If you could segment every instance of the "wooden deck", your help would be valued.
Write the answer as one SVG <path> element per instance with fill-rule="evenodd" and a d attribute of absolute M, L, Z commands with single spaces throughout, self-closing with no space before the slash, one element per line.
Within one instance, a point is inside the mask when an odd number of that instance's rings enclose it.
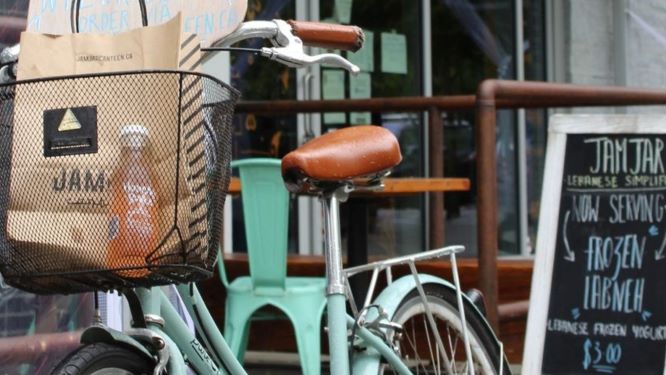
<path fill-rule="evenodd" d="M 511 303 L 522 305 L 528 299 L 532 272 L 532 260 L 498 260 L 499 291 L 500 305 L 511 311 Z M 250 334 L 249 350 L 296 351 L 295 339 L 287 320 L 278 322 L 266 321 L 253 323 Z M 503 342 L 510 362 L 516 364 L 521 363 L 526 322 L 526 317 L 521 314 L 515 317 L 506 317 L 500 321 L 500 338 Z M 224 312 L 224 289 L 217 276 L 201 283 L 202 294 L 218 325 L 223 328 Z M 324 276 L 324 265 L 322 257 L 306 256 L 290 256 L 288 263 L 288 274 L 295 276 Z M 476 259 L 461 259 L 458 263 L 461 282 L 465 290 L 476 286 L 478 281 L 478 268 Z M 246 255 L 225 255 L 225 264 L 229 279 L 249 273 Z M 419 270 L 449 279 L 451 275 L 450 264 L 444 260 L 419 264 Z M 407 269 L 395 269 L 394 274 L 406 273 Z"/>

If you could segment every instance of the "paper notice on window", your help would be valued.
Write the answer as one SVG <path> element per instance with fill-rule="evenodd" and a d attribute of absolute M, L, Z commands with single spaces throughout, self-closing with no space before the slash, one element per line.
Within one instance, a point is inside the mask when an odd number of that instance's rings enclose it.
<path fill-rule="evenodd" d="M 322 70 L 322 96 L 324 100 L 344 99 L 345 93 L 344 87 L 345 81 L 344 71 L 340 70 L 332 70 L 328 69 L 326 70 Z M 345 123 L 345 114 L 341 112 L 334 113 L 324 113 L 324 124 L 341 124 Z"/>
<path fill-rule="evenodd" d="M 371 75 L 368 73 L 359 73 L 357 76 L 350 75 L 350 99 L 364 99 L 371 98 Z M 371 112 L 352 112 L 350 115 L 350 124 L 354 125 L 359 124 L 371 124 Z"/>
<path fill-rule="evenodd" d="M 338 23 L 347 24 L 351 23 L 351 16 L 353 0 L 335 0 L 334 10 L 334 14 L 335 18 Z"/>
<path fill-rule="evenodd" d="M 355 52 L 347 52 L 346 56 L 348 60 L 358 66 L 362 72 L 374 72 L 374 33 L 371 31 L 364 30 L 365 37 L 365 41 L 363 47 L 359 50 Z"/>
<path fill-rule="evenodd" d="M 407 73 L 407 57 L 406 38 L 404 34 L 392 33 L 381 33 L 381 60 L 382 72 L 388 73 L 405 74 Z"/>

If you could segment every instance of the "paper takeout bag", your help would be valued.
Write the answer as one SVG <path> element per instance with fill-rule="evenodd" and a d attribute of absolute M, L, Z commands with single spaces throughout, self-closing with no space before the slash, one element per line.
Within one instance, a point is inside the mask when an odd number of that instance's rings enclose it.
<path fill-rule="evenodd" d="M 114 173 L 119 167 L 121 146 L 120 131 L 125 125 L 140 124 L 148 128 L 153 174 L 157 180 L 160 238 L 164 242 L 154 257 L 162 262 L 183 261 L 181 256 L 163 258 L 167 254 L 180 254 L 183 240 L 186 251 L 197 244 L 199 250 L 188 263 L 203 262 L 205 246 L 200 245 L 207 228 L 205 197 L 206 189 L 196 189 L 205 185 L 205 165 L 203 135 L 201 104 L 202 84 L 195 81 L 183 90 L 178 75 L 153 75 L 147 74 L 79 79 L 20 85 L 16 89 L 7 233 L 15 251 L 23 257 L 29 252 L 41 251 L 51 272 L 105 268 L 109 231 L 108 217 Z M 18 78 L 22 80 L 38 78 L 112 72 L 164 69 L 197 70 L 200 62 L 199 42 L 195 35 L 183 33 L 181 14 L 165 24 L 141 28 L 118 34 L 84 34 L 50 35 L 27 32 L 22 33 Z M 47 155 L 47 127 L 60 138 L 85 130 L 80 153 Z M 194 234 L 200 237 L 195 241 L 187 241 Z M 34 268 L 43 268 L 44 264 L 36 264 Z"/>

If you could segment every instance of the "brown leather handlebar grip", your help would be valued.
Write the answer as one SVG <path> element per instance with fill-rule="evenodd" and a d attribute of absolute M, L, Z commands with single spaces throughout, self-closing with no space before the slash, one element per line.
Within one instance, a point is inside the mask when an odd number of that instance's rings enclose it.
<path fill-rule="evenodd" d="M 351 26 L 314 22 L 289 20 L 288 23 L 292 28 L 293 34 L 302 40 L 305 45 L 334 49 L 348 50 L 354 52 L 358 50 L 363 46 L 364 36 L 362 29 L 356 26 Z"/>

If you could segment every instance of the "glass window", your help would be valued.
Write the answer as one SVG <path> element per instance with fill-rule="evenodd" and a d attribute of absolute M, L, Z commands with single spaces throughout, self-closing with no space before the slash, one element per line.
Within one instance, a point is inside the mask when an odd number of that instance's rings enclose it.
<path fill-rule="evenodd" d="M 369 67 L 365 66 L 364 73 L 368 75 L 369 87 L 363 91 L 370 93 L 369 97 L 421 96 L 423 92 L 422 59 L 422 37 L 420 17 L 421 11 L 420 2 L 411 0 L 375 0 L 353 1 L 349 19 L 342 19 L 341 10 L 336 10 L 334 0 L 320 0 L 320 19 L 358 25 L 370 36 L 363 49 L 371 49 L 373 57 Z M 357 225 L 359 213 L 356 209 L 360 206 L 367 219 L 368 255 L 390 256 L 424 250 L 425 219 L 424 214 L 424 199 L 421 194 L 409 197 L 372 199 L 360 198 L 363 202 L 350 202 L 358 206 L 341 205 L 342 217 L 350 218 L 342 225 L 343 237 L 346 238 L 348 225 Z M 368 114 L 364 121 L 357 121 L 357 114 L 347 113 L 337 118 L 323 115 L 322 120 L 324 131 L 348 124 L 369 123 L 382 126 L 392 131 L 400 142 L 403 161 L 392 173 L 392 177 L 424 176 L 423 132 L 424 126 L 420 113 L 384 113 Z M 344 98 L 354 97 L 352 77 L 345 73 Z M 325 76 L 330 69 L 323 68 L 322 97 L 326 98 L 330 87 L 326 87 Z"/>
<path fill-rule="evenodd" d="M 283 100 L 296 98 L 296 73 L 293 69 L 261 57 L 251 52 L 231 52 L 231 85 L 241 91 L 242 100 Z M 234 134 L 234 159 L 238 159 L 250 157 L 281 157 L 296 146 L 296 115 L 276 116 L 264 116 L 252 114 L 238 114 L 235 119 Z M 295 1 L 276 1 L 254 0 L 249 0 L 246 20 L 294 19 L 295 15 Z M 253 39 L 242 43 L 239 47 L 254 48 L 261 48 L 266 42 L 260 39 Z"/>
<path fill-rule="evenodd" d="M 536 241 L 536 235 L 538 223 L 539 207 L 544 168 L 547 130 L 547 115 L 545 110 L 526 110 L 527 178 L 527 190 L 528 204 L 527 208 L 528 220 L 528 241 L 527 251 L 533 252 Z M 525 78 L 529 80 L 546 81 L 545 30 L 545 17 L 544 2 L 540 0 L 523 1 L 524 8 L 523 12 L 524 18 L 524 46 Z"/>
<path fill-rule="evenodd" d="M 297 146 L 297 114 L 264 116 L 250 113 L 240 113 L 234 117 L 233 159 L 239 159 L 255 157 L 280 158 Z M 242 100 L 296 100 L 296 70 L 274 62 L 250 52 L 231 52 L 231 85 L 240 90 Z M 295 0 L 249 0 L 246 20 L 295 19 Z M 240 196 L 232 199 L 233 209 L 233 250 L 242 252 L 247 250 Z M 293 199 L 290 201 L 289 238 L 289 252 L 297 252 L 297 201 Z M 240 44 L 239 47 L 260 48 L 267 42 L 259 39 L 253 39 Z"/>
<path fill-rule="evenodd" d="M 512 0 L 477 0 L 471 1 L 437 0 L 432 2 L 431 22 L 432 26 L 433 95 L 475 94 L 480 81 L 487 78 L 511 79 L 515 77 L 514 50 L 514 8 Z M 467 256 L 475 255 L 476 251 L 476 168 L 473 112 L 452 112 L 445 114 L 444 126 L 445 176 L 470 178 L 472 182 L 471 191 L 461 193 L 449 193 L 445 195 L 446 227 L 445 241 L 449 244 L 463 244 L 468 247 Z M 500 251 L 517 251 L 517 239 L 518 235 L 514 113 L 508 111 L 498 111 L 496 148 L 498 177 L 499 231 L 498 235 Z"/>
<path fill-rule="evenodd" d="M 0 2 L 0 49 L 18 42 L 21 31 L 25 30 L 28 7 L 28 1 L 7 0 Z"/>
<path fill-rule="evenodd" d="M 511 79 L 516 78 L 515 51 L 515 2 L 511 0 L 433 0 L 431 20 L 432 28 L 433 84 L 434 95 L 474 94 L 480 82 L 488 78 Z M 466 177 L 472 179 L 472 191 L 463 193 L 450 193 L 445 196 L 446 224 L 446 243 L 465 243 L 472 251 L 466 253 L 471 256 L 476 250 L 476 168 L 474 138 L 474 116 L 472 112 L 454 112 L 445 114 L 445 176 Z M 514 111 L 500 110 L 497 117 L 497 141 L 496 146 L 498 189 L 498 245 L 501 254 L 518 254 L 520 250 L 520 239 L 524 234 L 519 233 L 516 115 Z M 524 47 L 526 79 L 543 79 L 544 59 L 543 5 L 541 0 L 525 0 L 524 5 Z M 544 143 L 543 116 L 541 111 L 528 111 L 528 168 L 530 216 L 531 223 L 536 219 L 532 214 L 535 193 L 540 187 L 534 183 L 541 177 L 536 176 Z"/>

